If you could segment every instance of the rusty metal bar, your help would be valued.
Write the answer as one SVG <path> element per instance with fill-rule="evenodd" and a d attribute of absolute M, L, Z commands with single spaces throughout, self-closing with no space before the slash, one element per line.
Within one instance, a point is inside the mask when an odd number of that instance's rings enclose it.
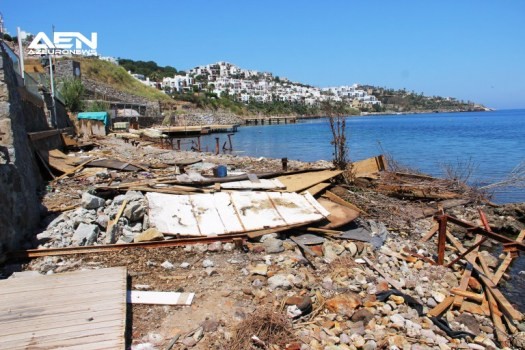
<path fill-rule="evenodd" d="M 479 242 L 470 247 L 465 251 L 462 253 L 455 259 L 447 265 L 448 268 L 452 267 L 452 266 L 467 255 L 478 247 L 482 244 L 488 239 L 487 237 L 483 237 Z"/>
<path fill-rule="evenodd" d="M 246 238 L 246 234 L 230 234 L 232 235 L 227 235 L 208 237 L 200 237 L 184 238 L 161 241 L 135 243 L 119 244 L 75 247 L 40 249 L 33 249 L 22 251 L 16 251 L 8 254 L 8 259 L 25 258 L 34 258 L 48 256 L 55 256 L 81 254 L 108 252 L 118 251 L 129 248 L 143 248 L 148 249 L 170 247 L 180 246 L 192 244 L 202 244 L 211 243 L 219 241 L 224 242 L 237 241 L 235 240 Z"/>
<path fill-rule="evenodd" d="M 438 234 L 438 250 L 437 265 L 442 265 L 444 264 L 444 260 L 446 244 L 447 222 L 447 218 L 446 214 L 438 217 L 439 227 Z"/>

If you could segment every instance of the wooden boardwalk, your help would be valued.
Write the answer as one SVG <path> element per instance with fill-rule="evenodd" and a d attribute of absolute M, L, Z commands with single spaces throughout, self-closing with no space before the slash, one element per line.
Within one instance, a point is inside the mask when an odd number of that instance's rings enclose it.
<path fill-rule="evenodd" d="M 18 277 L 0 281 L 0 349 L 82 349 L 87 350 L 110 349 L 125 349 L 126 294 L 127 273 L 124 267 L 111 268 L 67 273 L 45 276 Z"/>

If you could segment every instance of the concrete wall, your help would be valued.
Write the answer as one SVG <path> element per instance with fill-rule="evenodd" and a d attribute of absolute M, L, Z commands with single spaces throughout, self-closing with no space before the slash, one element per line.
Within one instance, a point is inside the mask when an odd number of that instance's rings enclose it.
<path fill-rule="evenodd" d="M 17 77 L 13 68 L 12 63 L 0 45 L 0 262 L 4 260 L 6 251 L 19 248 L 25 240 L 31 237 L 40 220 L 40 201 L 37 193 L 41 184 L 41 178 L 28 140 L 25 122 L 33 117 L 38 118 L 38 108 L 29 107 L 22 100 L 18 88 Z"/>

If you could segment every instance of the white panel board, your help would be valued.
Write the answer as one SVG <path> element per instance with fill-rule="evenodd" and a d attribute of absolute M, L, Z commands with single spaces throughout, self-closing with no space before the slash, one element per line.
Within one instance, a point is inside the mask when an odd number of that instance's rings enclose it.
<path fill-rule="evenodd" d="M 191 305 L 195 294 L 193 293 L 164 292 L 148 291 L 140 291 L 132 290 L 127 292 L 127 303 L 140 304 L 148 304 L 171 305 Z"/>
<path fill-rule="evenodd" d="M 231 194 L 236 210 L 243 225 L 248 231 L 259 230 L 261 229 L 287 225 L 285 221 L 282 219 L 265 192 L 232 192 Z"/>

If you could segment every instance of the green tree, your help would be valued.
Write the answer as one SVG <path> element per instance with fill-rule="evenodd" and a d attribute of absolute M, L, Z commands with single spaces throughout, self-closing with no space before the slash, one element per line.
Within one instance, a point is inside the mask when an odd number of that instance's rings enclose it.
<path fill-rule="evenodd" d="M 82 98 L 85 90 L 81 80 L 80 79 L 70 78 L 62 81 L 62 85 L 59 90 L 64 99 L 65 105 L 68 111 L 75 113 L 81 111 L 83 107 L 83 103 Z"/>

